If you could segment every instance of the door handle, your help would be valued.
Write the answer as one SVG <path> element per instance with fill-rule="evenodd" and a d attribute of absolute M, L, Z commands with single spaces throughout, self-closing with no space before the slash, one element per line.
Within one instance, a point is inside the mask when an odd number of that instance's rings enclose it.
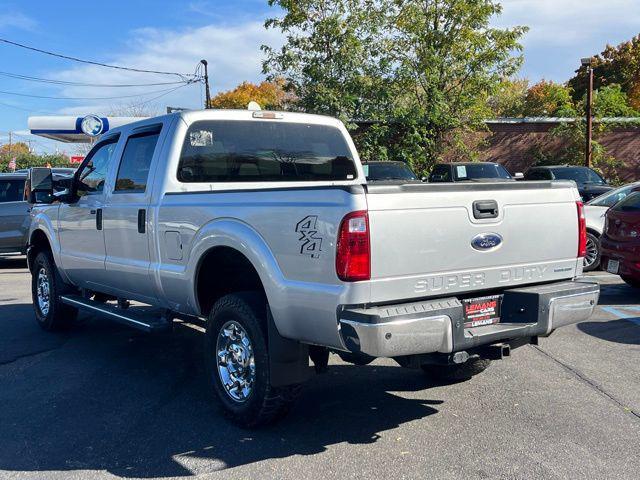
<path fill-rule="evenodd" d="M 138 212 L 138 232 L 142 234 L 144 234 L 146 230 L 146 210 L 144 209 L 139 209 Z"/>
<path fill-rule="evenodd" d="M 498 216 L 498 203 L 494 200 L 481 200 L 473 202 L 473 214 L 476 219 L 495 218 Z"/>
<path fill-rule="evenodd" d="M 103 229 L 102 214 L 102 209 L 98 209 L 96 210 L 92 210 L 91 212 L 92 214 L 96 214 L 96 228 L 97 230 L 101 230 Z"/>

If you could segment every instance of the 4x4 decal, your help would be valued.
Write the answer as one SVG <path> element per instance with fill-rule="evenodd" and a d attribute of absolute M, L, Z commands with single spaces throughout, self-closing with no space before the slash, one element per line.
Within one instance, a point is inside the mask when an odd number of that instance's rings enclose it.
<path fill-rule="evenodd" d="M 317 216 L 313 215 L 310 215 L 299 221 L 296 225 L 295 231 L 300 234 L 299 241 L 301 243 L 300 250 L 300 254 L 311 256 L 313 258 L 319 258 L 323 239 L 318 235 L 318 231 L 316 227 L 317 223 Z"/>

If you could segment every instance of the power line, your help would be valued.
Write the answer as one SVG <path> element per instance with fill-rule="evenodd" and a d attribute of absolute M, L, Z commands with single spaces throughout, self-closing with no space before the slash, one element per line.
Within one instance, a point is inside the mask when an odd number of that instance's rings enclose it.
<path fill-rule="evenodd" d="M 0 105 L 10 108 L 31 113 L 39 113 L 51 115 L 59 115 L 59 113 L 41 110 L 37 110 L 25 108 L 1 102 L 0 101 Z"/>
<path fill-rule="evenodd" d="M 177 90 L 186 86 L 188 86 L 186 84 L 174 88 L 158 96 L 144 101 L 137 104 L 133 104 L 130 106 L 135 107 L 142 106 L 167 95 Z"/>
<path fill-rule="evenodd" d="M 175 85 L 192 82 L 189 80 L 183 80 L 171 82 L 140 83 L 138 84 L 109 84 L 87 83 L 50 79 L 0 71 L 0 75 L 11 78 L 28 81 L 38 82 L 48 84 L 69 86 L 92 87 L 107 87 L 111 88 L 132 87 L 160 86 L 169 85 Z"/>
<path fill-rule="evenodd" d="M 29 94 L 0 90 L 0 94 L 11 95 L 31 98 L 61 100 L 110 100 L 127 98 L 131 98 L 155 94 L 165 92 L 169 92 L 175 90 L 175 89 L 163 89 L 150 92 L 136 94 L 105 97 L 64 97 L 40 95 Z M 182 83 L 179 88 L 196 82 L 192 81 L 190 82 Z"/>
<path fill-rule="evenodd" d="M 26 45 L 6 39 L 0 37 L 0 42 L 21 48 L 56 57 L 81 63 L 94 65 L 109 68 L 136 72 L 178 76 L 182 78 L 193 77 L 193 74 L 187 74 L 172 72 L 154 70 L 150 70 L 107 64 L 99 62 L 82 59 L 49 51 Z"/>

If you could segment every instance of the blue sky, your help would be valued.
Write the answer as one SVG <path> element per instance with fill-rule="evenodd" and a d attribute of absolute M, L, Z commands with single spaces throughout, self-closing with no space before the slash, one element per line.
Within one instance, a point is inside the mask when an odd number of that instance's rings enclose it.
<path fill-rule="evenodd" d="M 209 61 L 213 92 L 229 89 L 244 80 L 260 81 L 261 43 L 277 45 L 283 41 L 277 32 L 264 30 L 262 24 L 269 15 L 277 12 L 267 6 L 266 0 L 153 1 L 141 0 L 111 0 L 98 10 L 87 1 L 3 0 L 0 4 L 0 37 L 52 51 L 87 59 L 142 68 L 192 73 L 201 57 Z M 493 21 L 498 26 L 527 25 L 532 29 L 523 40 L 525 63 L 520 75 L 534 81 L 544 78 L 559 81 L 566 81 L 578 66 L 580 57 L 600 52 L 607 43 L 616 44 L 640 33 L 640 0 L 503 0 L 503 15 Z M 33 95 L 72 97 L 105 97 L 133 95 L 125 100 L 66 100 L 36 99 L 0 93 L 0 143 L 6 142 L 7 131 L 16 132 L 16 139 L 30 138 L 37 151 L 53 151 L 55 144 L 37 137 L 27 137 L 27 116 L 38 114 L 62 114 L 113 113 L 144 102 L 144 109 L 160 112 L 168 105 L 195 108 L 202 104 L 202 92 L 198 85 L 186 86 L 152 101 L 153 97 L 165 93 L 166 86 L 124 89 L 76 87 L 40 84 L 0 76 L 0 90 Z M 105 83 L 141 83 L 173 80 L 169 78 L 106 69 L 69 62 L 0 43 L 0 71 L 70 81 Z M 59 149 L 73 154 L 73 146 L 58 143 Z"/>

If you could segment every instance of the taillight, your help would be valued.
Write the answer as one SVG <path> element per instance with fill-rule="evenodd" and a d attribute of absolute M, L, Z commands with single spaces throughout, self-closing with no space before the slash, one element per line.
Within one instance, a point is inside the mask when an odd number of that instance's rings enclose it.
<path fill-rule="evenodd" d="M 341 222 L 338 234 L 336 252 L 336 271 L 339 278 L 344 281 L 358 281 L 370 279 L 370 244 L 368 215 L 366 211 L 356 211 L 346 215 Z"/>
<path fill-rule="evenodd" d="M 577 207 L 578 223 L 578 248 L 577 257 L 585 257 L 586 255 L 587 236 L 586 227 L 586 220 L 584 210 L 584 206 L 581 201 L 576 202 Z"/>

